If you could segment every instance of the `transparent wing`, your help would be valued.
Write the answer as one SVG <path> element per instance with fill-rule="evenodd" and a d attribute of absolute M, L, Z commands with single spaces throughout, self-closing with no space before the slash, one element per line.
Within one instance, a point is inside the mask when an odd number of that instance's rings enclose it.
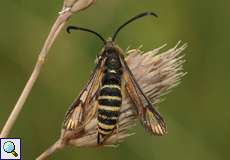
<path fill-rule="evenodd" d="M 153 105 L 151 102 L 141 89 L 134 77 L 127 64 L 124 59 L 121 58 L 121 60 L 124 70 L 125 88 L 127 92 L 127 93 L 131 100 L 137 108 L 139 118 L 140 118 L 142 124 L 148 132 L 149 132 L 155 135 L 163 135 L 167 133 L 167 130 L 165 122 L 163 118 Z"/>
<path fill-rule="evenodd" d="M 96 99 L 97 94 L 98 90 L 100 87 L 100 83 L 102 75 L 104 59 L 99 59 L 97 64 L 93 72 L 90 77 L 89 81 L 81 92 L 80 94 L 70 106 L 66 114 L 63 127 L 67 130 L 75 130 L 80 128 L 86 124 L 88 120 L 93 117 L 96 112 L 96 107 L 97 107 L 95 99 Z"/>

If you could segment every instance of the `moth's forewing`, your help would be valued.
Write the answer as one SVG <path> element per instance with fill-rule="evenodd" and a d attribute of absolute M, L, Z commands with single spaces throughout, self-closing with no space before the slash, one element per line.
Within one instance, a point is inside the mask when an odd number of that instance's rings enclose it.
<path fill-rule="evenodd" d="M 124 76 L 126 92 L 130 98 L 132 102 L 133 102 L 135 107 L 137 107 L 138 115 L 142 124 L 146 129 L 146 130 L 155 135 L 163 135 L 167 133 L 167 130 L 165 122 L 163 118 L 160 114 L 155 108 L 152 104 L 151 102 L 141 89 L 134 77 L 128 66 L 126 62 L 122 57 L 121 59 L 121 63 L 122 61 Z"/>
<path fill-rule="evenodd" d="M 83 90 L 81 92 L 79 96 L 72 104 L 67 112 L 65 117 L 64 124 L 63 128 L 67 130 L 76 130 L 82 128 L 87 122 L 91 120 L 96 113 L 96 111 L 95 107 L 97 107 L 95 104 L 96 94 L 98 90 L 100 87 L 100 83 L 97 83 L 101 80 L 103 67 L 103 59 L 99 59 L 99 60 L 93 72 L 90 77 L 90 79 Z"/>

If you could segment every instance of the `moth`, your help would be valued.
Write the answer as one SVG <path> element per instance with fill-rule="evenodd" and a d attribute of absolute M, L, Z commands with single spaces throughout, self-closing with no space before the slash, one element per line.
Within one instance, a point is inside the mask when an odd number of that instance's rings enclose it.
<path fill-rule="evenodd" d="M 66 29 L 69 34 L 71 30 L 80 30 L 93 33 L 103 41 L 104 45 L 101 52 L 97 58 L 96 66 L 90 77 L 90 78 L 85 87 L 81 92 L 79 96 L 70 107 L 66 114 L 63 126 L 65 130 L 83 130 L 85 125 L 95 116 L 97 117 L 97 145 L 103 145 L 107 138 L 119 127 L 118 122 L 123 99 L 124 95 L 128 96 L 133 104 L 137 113 L 137 115 L 141 123 L 147 131 L 155 135 L 165 135 L 167 131 L 166 125 L 164 119 L 157 110 L 150 100 L 145 94 L 137 82 L 125 60 L 124 54 L 125 52 L 114 42 L 120 30 L 130 23 L 142 17 L 149 16 L 149 15 L 157 17 L 156 13 L 150 12 L 144 12 L 133 17 L 119 27 L 118 28 L 111 38 L 105 39 L 98 33 L 92 30 L 80 27 L 70 26 Z"/>

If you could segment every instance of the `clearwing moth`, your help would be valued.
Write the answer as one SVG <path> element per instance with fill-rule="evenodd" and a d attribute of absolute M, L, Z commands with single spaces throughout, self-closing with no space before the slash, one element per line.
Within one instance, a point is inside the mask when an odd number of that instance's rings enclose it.
<path fill-rule="evenodd" d="M 84 127 L 93 117 L 97 117 L 97 145 L 103 145 L 113 132 L 116 132 L 119 127 L 118 122 L 122 105 L 122 102 L 124 95 L 128 96 L 134 107 L 137 112 L 137 116 L 141 123 L 147 131 L 155 135 L 165 135 L 167 132 L 165 121 L 137 82 L 126 61 L 124 56 L 124 52 L 115 42 L 116 37 L 120 30 L 128 24 L 142 17 L 151 15 L 157 17 L 156 13 L 150 12 L 146 12 L 137 15 L 126 22 L 119 27 L 111 38 L 105 39 L 98 33 L 89 29 L 74 26 L 70 26 L 66 29 L 69 34 L 71 30 L 80 30 L 93 33 L 103 41 L 104 45 L 100 54 L 98 55 L 96 67 L 91 75 L 89 80 L 85 87 L 81 92 L 78 98 L 72 104 L 67 112 L 64 120 L 63 129 L 67 131 L 71 131 L 75 130 L 78 132 L 84 132 Z"/>

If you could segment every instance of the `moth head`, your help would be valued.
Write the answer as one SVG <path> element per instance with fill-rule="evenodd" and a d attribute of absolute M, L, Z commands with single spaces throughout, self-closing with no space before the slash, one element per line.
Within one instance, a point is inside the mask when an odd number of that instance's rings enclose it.
<path fill-rule="evenodd" d="M 112 40 L 111 36 L 106 42 L 106 43 L 102 49 L 101 54 L 107 56 L 109 56 L 109 54 L 116 53 L 120 54 L 120 56 L 123 56 L 124 50 L 123 52 L 122 48 L 118 47 L 120 46 L 118 45 L 113 41 Z"/>

